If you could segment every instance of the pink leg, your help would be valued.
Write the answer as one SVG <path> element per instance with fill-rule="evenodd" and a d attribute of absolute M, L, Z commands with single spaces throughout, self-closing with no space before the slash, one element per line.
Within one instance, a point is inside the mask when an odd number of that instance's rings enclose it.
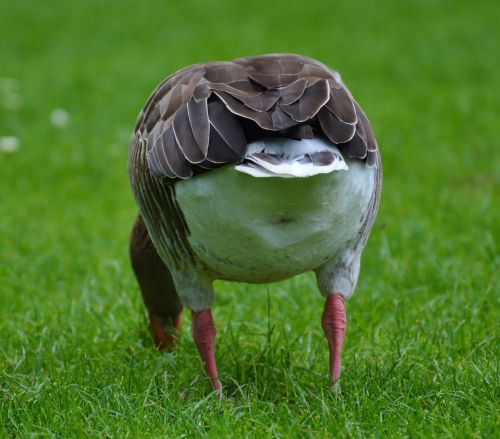
<path fill-rule="evenodd" d="M 194 339 L 203 362 L 205 366 L 205 370 L 210 379 L 213 388 L 217 393 L 221 393 L 221 384 L 218 377 L 215 359 L 215 338 L 216 332 L 212 317 L 211 310 L 209 309 L 196 312 L 192 311 L 192 330 Z"/>
<path fill-rule="evenodd" d="M 330 372 L 333 383 L 335 384 L 340 375 L 341 357 L 342 345 L 346 330 L 346 314 L 344 300 L 343 296 L 337 292 L 333 294 L 329 295 L 326 301 L 322 318 L 322 326 L 329 344 L 329 354 Z"/>

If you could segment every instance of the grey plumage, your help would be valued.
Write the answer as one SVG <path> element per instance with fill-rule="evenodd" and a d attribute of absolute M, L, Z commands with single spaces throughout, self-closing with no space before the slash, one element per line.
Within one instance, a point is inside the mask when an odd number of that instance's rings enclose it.
<path fill-rule="evenodd" d="M 330 99 L 326 102 L 325 107 L 335 115 L 338 119 L 347 124 L 356 124 L 357 120 L 357 113 L 354 105 L 354 101 L 346 89 L 342 87 L 337 89 L 337 88 L 330 86 Z"/>
<path fill-rule="evenodd" d="M 352 139 L 355 134 L 355 126 L 350 124 L 344 123 L 326 108 L 324 107 L 319 111 L 318 115 L 318 119 L 321 127 L 326 136 L 330 139 L 333 143 L 338 144 L 346 143 L 352 140 Z"/>
<path fill-rule="evenodd" d="M 329 88 L 327 83 L 324 79 L 316 82 L 312 85 L 306 88 L 301 98 L 289 105 L 282 104 L 281 107 L 295 122 L 304 122 L 314 117 L 320 109 L 329 99 Z M 278 129 L 283 129 L 280 127 L 275 127 Z"/>
<path fill-rule="evenodd" d="M 206 152 L 201 149 L 197 142 L 192 129 L 188 113 L 188 105 L 185 104 L 176 112 L 173 123 L 173 127 L 175 138 L 185 158 L 191 163 L 196 164 L 202 162 L 206 156 Z"/>
<path fill-rule="evenodd" d="M 203 157 L 206 157 L 208 151 L 209 137 L 209 129 L 208 108 L 206 99 L 198 102 L 194 99 L 190 99 L 187 103 L 187 113 L 192 131 L 198 147 Z"/>
<path fill-rule="evenodd" d="M 187 178 L 215 167 L 241 160 L 244 154 L 244 146 L 250 137 L 264 137 L 272 135 L 289 135 L 296 138 L 324 135 L 351 157 L 365 160 L 372 167 L 376 161 L 377 145 L 367 119 L 336 73 L 317 61 L 306 57 L 288 54 L 274 54 L 255 57 L 242 58 L 229 62 L 217 62 L 195 65 L 174 73 L 159 85 L 147 102 L 138 119 L 136 130 L 138 138 L 147 139 L 147 157 L 150 168 L 155 176 L 174 180 Z"/>
<path fill-rule="evenodd" d="M 211 126 L 213 129 L 220 137 L 231 151 L 235 154 L 237 159 L 244 154 L 246 147 L 246 139 L 241 125 L 234 114 L 230 112 L 222 102 L 218 101 L 213 101 L 209 103 L 209 117 Z"/>
<path fill-rule="evenodd" d="M 184 155 L 180 149 L 175 137 L 174 131 L 171 124 L 163 133 L 161 136 L 161 142 L 157 142 L 157 144 L 161 145 L 161 152 L 165 155 L 166 161 L 170 171 L 174 173 L 177 178 L 188 178 L 192 176 L 192 170 Z"/>

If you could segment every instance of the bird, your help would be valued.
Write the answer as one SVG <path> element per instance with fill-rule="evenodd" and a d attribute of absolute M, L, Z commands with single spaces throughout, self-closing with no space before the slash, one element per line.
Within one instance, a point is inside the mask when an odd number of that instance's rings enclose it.
<path fill-rule="evenodd" d="M 277 53 L 193 65 L 173 73 L 157 86 L 140 112 L 130 141 L 128 171 L 133 194 L 139 210 L 130 238 L 130 259 L 148 313 L 150 326 L 156 347 L 162 350 L 174 349 L 179 335 L 184 307 L 190 310 L 192 334 L 212 390 L 221 393 L 222 386 L 217 369 L 215 351 L 216 330 L 211 311 L 215 300 L 213 283 L 216 279 L 263 284 L 283 280 L 312 270 L 315 274 L 319 291 L 325 300 L 320 322 L 328 343 L 331 384 L 334 389 L 340 376 L 342 350 L 347 324 L 345 303 L 353 295 L 360 269 L 360 259 L 378 210 L 382 181 L 381 155 L 370 123 L 338 72 L 318 61 L 302 55 Z"/>

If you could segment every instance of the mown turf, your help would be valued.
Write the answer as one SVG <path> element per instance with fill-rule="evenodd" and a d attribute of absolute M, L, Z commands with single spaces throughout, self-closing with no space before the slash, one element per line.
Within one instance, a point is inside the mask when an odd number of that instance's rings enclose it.
<path fill-rule="evenodd" d="M 6 437 L 192 437 L 197 435 L 213 437 L 493 437 L 498 435 L 498 319 L 500 208 L 500 126 L 498 122 L 499 18 L 497 2 L 423 1 L 335 2 L 203 1 L 163 2 L 2 0 L 0 18 L 0 137 L 13 136 L 20 141 L 17 152 L 0 143 L 0 431 Z M 358 290 L 348 305 L 349 322 L 340 392 L 329 392 L 326 346 L 319 323 L 323 303 L 310 274 L 269 286 L 217 283 L 218 360 L 227 398 L 221 402 L 208 391 L 186 317 L 179 352 L 168 356 L 156 353 L 148 333 L 145 314 L 127 257 L 128 234 L 136 211 L 126 177 L 127 143 L 136 115 L 151 90 L 166 74 L 191 63 L 276 51 L 308 54 L 338 69 L 371 119 L 383 154 L 385 181 L 379 217 L 366 250 Z M 50 123 L 50 113 L 59 107 L 70 114 L 69 124 L 59 128 Z"/>

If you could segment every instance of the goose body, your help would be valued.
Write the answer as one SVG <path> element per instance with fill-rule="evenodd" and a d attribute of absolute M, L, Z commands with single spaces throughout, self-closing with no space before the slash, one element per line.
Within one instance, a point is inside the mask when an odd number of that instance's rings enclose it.
<path fill-rule="evenodd" d="M 151 325 L 158 347 L 172 346 L 171 332 L 178 330 L 182 306 L 192 310 L 193 335 L 214 388 L 220 390 L 215 363 L 214 345 L 215 331 L 210 311 L 215 299 L 212 283 L 215 279 L 262 283 L 285 279 L 312 270 L 316 273 L 319 289 L 326 299 L 322 323 L 329 343 L 331 376 L 335 383 L 340 373 L 340 354 L 345 327 L 344 300 L 352 296 L 358 277 L 361 255 L 376 215 L 381 186 L 381 167 L 379 151 L 368 120 L 337 74 L 317 61 L 296 55 L 278 54 L 191 66 L 172 75 L 159 85 L 140 113 L 132 138 L 129 156 L 129 176 L 140 212 L 131 237 L 132 262 L 150 318 Z"/>
<path fill-rule="evenodd" d="M 192 179 L 185 180 L 176 184 L 176 198 L 186 221 L 189 231 L 188 242 L 196 255 L 217 278 L 256 283 L 263 283 L 277 281 L 319 268 L 344 249 L 357 235 L 373 191 L 375 170 L 349 158 L 349 168 L 303 178 L 256 177 L 240 172 L 233 166 L 224 167 Z M 305 141 L 287 139 L 283 147 L 290 143 L 304 143 Z M 314 139 L 320 146 L 324 141 Z"/>

